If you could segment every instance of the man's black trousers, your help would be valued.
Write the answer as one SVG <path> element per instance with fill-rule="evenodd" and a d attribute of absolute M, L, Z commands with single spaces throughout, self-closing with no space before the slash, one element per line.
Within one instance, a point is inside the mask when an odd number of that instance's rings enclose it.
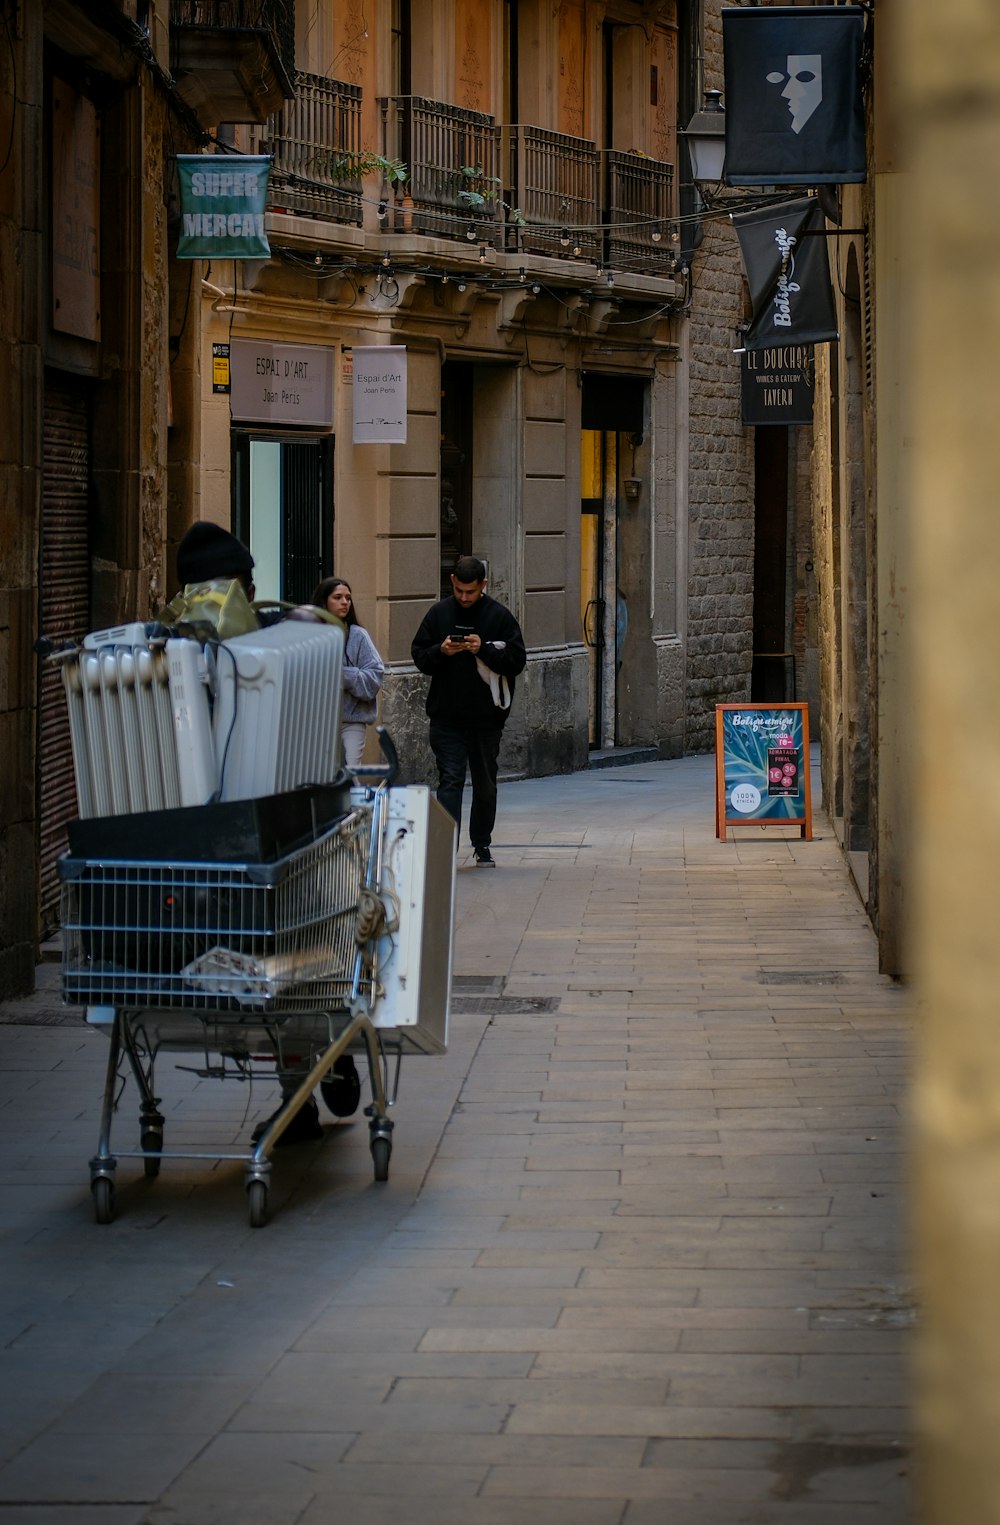
<path fill-rule="evenodd" d="M 498 756 L 503 729 L 460 729 L 432 721 L 429 730 L 429 741 L 437 763 L 439 775 L 437 799 L 452 816 L 460 828 L 463 791 L 467 766 L 471 776 L 472 796 L 470 819 L 470 839 L 474 848 L 490 846 L 496 814 L 497 797 Z"/>

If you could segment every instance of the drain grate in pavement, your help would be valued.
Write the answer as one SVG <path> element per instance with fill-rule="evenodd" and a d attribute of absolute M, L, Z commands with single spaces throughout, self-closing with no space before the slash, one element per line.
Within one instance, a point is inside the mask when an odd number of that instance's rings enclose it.
<path fill-rule="evenodd" d="M 21 1026 L 84 1026 L 84 1014 L 80 1008 L 35 1006 L 26 1002 L 0 1006 L 0 1025 Z"/>
<path fill-rule="evenodd" d="M 843 974 L 837 971 L 821 970 L 783 970 L 779 971 L 761 971 L 758 976 L 758 982 L 767 985 L 838 985 L 846 983 Z"/>
<path fill-rule="evenodd" d="M 482 1014 L 499 1016 L 548 1013 L 558 1010 L 560 997 L 539 997 L 499 996 L 493 995 L 473 996 L 453 995 L 449 1006 L 453 1014 Z"/>

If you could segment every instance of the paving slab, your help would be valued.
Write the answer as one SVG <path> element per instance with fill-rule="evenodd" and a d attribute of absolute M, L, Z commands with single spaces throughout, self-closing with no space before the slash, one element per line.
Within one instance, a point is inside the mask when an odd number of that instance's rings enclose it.
<path fill-rule="evenodd" d="M 270 1224 L 248 1228 L 239 1161 L 166 1160 L 156 1181 L 122 1158 L 115 1223 L 94 1223 L 86 1167 L 96 1143 L 107 1041 L 59 1001 L 57 964 L 43 964 L 35 996 L 0 1008 L 0 1525 L 330 1525 L 380 1525 L 389 1510 L 411 1525 L 904 1525 L 909 1516 L 908 1336 L 916 1314 L 903 1237 L 910 1016 L 906 993 L 878 974 L 876 941 L 818 799 L 813 842 L 775 831 L 713 838 L 714 759 L 688 758 L 501 785 L 494 873 L 479 873 L 459 851 L 452 1029 L 447 1056 L 404 1062 L 389 1182 L 373 1183 L 364 1120 L 326 1121 L 322 1141 L 275 1154 Z M 274 1084 L 227 1085 L 170 1065 L 162 1075 L 163 1107 L 173 1147 L 242 1152 L 254 1121 L 274 1108 Z M 136 1126 L 127 1086 L 123 1128 Z"/>

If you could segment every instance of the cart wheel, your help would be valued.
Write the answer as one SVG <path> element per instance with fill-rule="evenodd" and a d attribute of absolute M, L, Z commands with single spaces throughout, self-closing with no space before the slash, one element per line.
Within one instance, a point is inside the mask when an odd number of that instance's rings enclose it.
<path fill-rule="evenodd" d="M 326 1107 L 335 1117 L 344 1118 L 354 1115 L 360 1103 L 361 1093 L 361 1081 L 353 1056 L 343 1055 L 335 1061 L 332 1072 L 320 1082 L 320 1091 Z"/>
<path fill-rule="evenodd" d="M 162 1147 L 162 1132 L 158 1130 L 148 1130 L 141 1135 L 140 1144 L 143 1151 L 149 1152 L 143 1161 L 145 1176 L 151 1179 L 156 1178 L 160 1171 L 161 1162 L 159 1158 L 149 1158 L 149 1153 L 158 1154 Z"/>
<path fill-rule="evenodd" d="M 268 1189 L 266 1183 L 260 1180 L 252 1180 L 247 1187 L 249 1225 L 253 1228 L 259 1228 L 264 1226 L 267 1220 L 267 1203 Z"/>
<path fill-rule="evenodd" d="M 106 1177 L 99 1177 L 92 1181 L 91 1187 L 94 1203 L 95 1219 L 98 1224 L 110 1224 L 115 1218 L 115 1202 L 114 1183 Z"/>
<path fill-rule="evenodd" d="M 374 1181 L 379 1182 L 386 1182 L 389 1177 L 389 1165 L 392 1149 L 392 1143 L 390 1139 L 380 1135 L 372 1138 L 370 1145 L 374 1168 Z"/>

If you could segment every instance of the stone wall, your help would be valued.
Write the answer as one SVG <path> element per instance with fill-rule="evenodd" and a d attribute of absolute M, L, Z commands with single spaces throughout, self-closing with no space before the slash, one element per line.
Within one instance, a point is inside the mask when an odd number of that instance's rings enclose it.
<path fill-rule="evenodd" d="M 982 190 L 1000 149 L 1000 32 L 994 0 L 969 0 L 946 20 L 932 0 L 894 1 L 877 23 L 889 106 L 900 114 L 904 133 L 902 156 L 882 160 L 883 179 L 897 182 L 896 200 L 881 193 L 879 321 L 899 343 L 880 364 L 879 454 L 894 446 L 903 518 L 896 544 L 905 554 L 881 610 L 886 629 L 890 603 L 901 606 L 907 708 L 895 717 L 911 761 L 914 794 L 911 886 L 916 921 L 907 940 L 916 975 L 920 1014 L 915 1090 L 908 1107 L 917 1137 L 917 1198 L 908 1219 L 917 1229 L 920 1311 L 915 1369 L 921 1488 L 919 1517 L 927 1525 L 990 1525 L 998 1516 L 997 1432 L 1000 1421 L 1000 1318 L 996 1293 L 1000 1216 L 997 1211 L 1000 941 L 997 936 L 997 865 L 1000 860 L 1000 810 L 996 785 L 1000 719 L 997 697 L 997 632 L 1000 627 L 1000 521 L 996 509 L 1000 440 L 996 419 L 996 358 L 1000 337 L 1000 205 Z M 902 429 L 895 433 L 888 364 L 900 360 Z M 946 229 L 947 258 L 941 260 L 936 235 Z"/>
<path fill-rule="evenodd" d="M 688 452 L 688 493 L 687 752 L 707 751 L 714 745 L 714 710 L 715 704 L 749 699 L 753 641 L 754 523 L 752 431 L 742 429 L 739 360 L 733 353 L 736 329 L 743 315 L 743 279 L 738 247 L 730 227 L 708 222 L 704 242 L 694 257 L 690 350 L 690 395 Z"/>
<path fill-rule="evenodd" d="M 754 532 L 754 481 L 753 432 L 742 427 L 739 358 L 733 354 L 738 326 L 744 317 L 744 282 L 739 247 L 727 216 L 705 220 L 704 238 L 692 264 L 688 444 L 688 510 L 687 713 L 686 752 L 702 752 L 714 747 L 715 704 L 749 699 L 753 640 Z M 721 16 L 713 0 L 706 8 L 704 28 L 704 88 L 723 88 Z"/>
<path fill-rule="evenodd" d="M 41 311 L 42 252 L 39 162 L 42 135 L 41 16 L 33 9 L 23 17 L 23 43 L 15 41 L 0 56 L 0 103 L 15 127 L 6 171 L 0 178 L 0 360 L 5 378 L 4 403 L 0 411 L 0 775 L 5 781 L 0 793 L 0 996 L 30 990 L 33 978 L 36 930 L 34 794 L 35 730 L 35 664 L 31 646 L 36 627 L 38 528 L 41 487 L 41 427 L 42 355 L 37 323 L 25 324 L 25 316 Z M 16 112 L 11 101 L 15 85 L 19 96 Z"/>
<path fill-rule="evenodd" d="M 0 115 L 11 125 L 6 168 L 0 179 L 0 359 L 8 382 L 0 415 L 0 778 L 0 997 L 24 994 L 32 988 L 39 941 L 38 777 L 53 761 L 37 755 L 37 660 L 32 646 L 38 631 L 39 541 L 43 502 L 43 446 L 46 388 L 77 384 L 90 412 L 89 596 L 93 628 L 147 615 L 161 597 L 168 413 L 167 220 L 164 169 L 166 101 L 142 66 L 134 70 L 117 42 L 79 6 L 77 31 L 65 32 L 66 15 L 35 4 L 21 8 L 0 57 Z M 51 292 L 46 200 L 49 189 L 46 64 L 47 34 L 86 55 L 95 69 L 92 90 L 103 97 L 100 143 L 100 253 L 103 296 L 99 345 L 49 326 Z M 120 71 L 114 88 L 100 70 Z"/>

